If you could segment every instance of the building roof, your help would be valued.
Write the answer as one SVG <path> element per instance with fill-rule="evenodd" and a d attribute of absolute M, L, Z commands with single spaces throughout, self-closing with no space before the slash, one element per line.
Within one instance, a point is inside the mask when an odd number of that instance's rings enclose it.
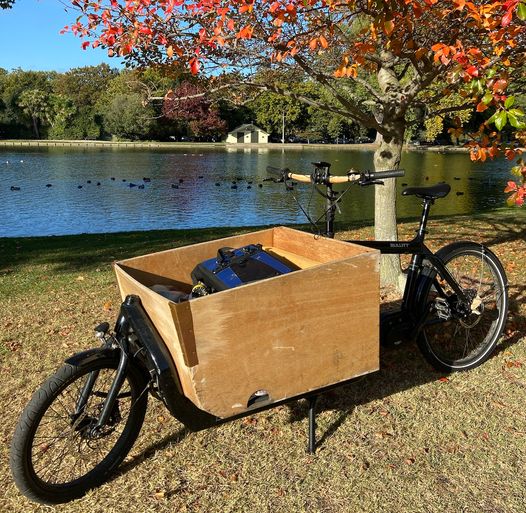
<path fill-rule="evenodd" d="M 229 134 L 237 132 L 251 132 L 256 131 L 261 132 L 267 135 L 271 135 L 264 130 L 251 123 L 247 123 L 249 124 L 243 124 L 230 131 Z"/>

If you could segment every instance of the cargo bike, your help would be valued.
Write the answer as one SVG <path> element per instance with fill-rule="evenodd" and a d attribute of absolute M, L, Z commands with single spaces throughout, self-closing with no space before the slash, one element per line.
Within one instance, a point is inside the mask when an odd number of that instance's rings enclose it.
<path fill-rule="evenodd" d="M 33 501 L 50 504 L 71 501 L 107 480 L 129 452 L 139 434 L 144 419 L 149 394 L 162 401 L 172 415 L 194 432 L 299 399 L 308 399 L 308 451 L 315 452 L 315 408 L 318 395 L 379 368 L 379 338 L 388 346 L 415 339 L 425 358 L 443 373 L 474 368 L 489 358 L 503 330 L 508 306 L 506 275 L 497 257 L 484 245 L 467 241 L 455 242 L 432 253 L 424 243 L 431 204 L 447 195 L 451 188 L 444 183 L 428 187 L 410 187 L 403 190 L 405 196 L 415 195 L 422 200 L 423 210 L 416 236 L 411 241 L 334 241 L 334 218 L 341 198 L 353 185 L 368 186 L 403 175 L 403 171 L 351 172 L 344 176 L 331 175 L 329 163 L 317 162 L 311 175 L 291 173 L 288 169 L 266 168 L 291 190 L 293 181 L 309 183 L 326 199 L 325 228 L 315 235 L 282 226 L 120 261 L 114 265 L 123 302 L 113 331 L 107 322 L 95 328 L 101 346 L 74 355 L 36 391 L 19 420 L 11 447 L 11 469 L 19 490 Z M 190 291 L 189 276 L 195 263 L 210 257 L 226 246 L 237 247 L 260 243 L 268 252 L 295 266 L 295 272 L 177 303 L 151 290 L 153 284 L 175 285 L 183 291 Z M 379 318 L 379 253 L 412 254 L 406 273 L 406 285 L 400 310 Z M 332 189 L 335 184 L 348 184 L 344 192 Z"/>

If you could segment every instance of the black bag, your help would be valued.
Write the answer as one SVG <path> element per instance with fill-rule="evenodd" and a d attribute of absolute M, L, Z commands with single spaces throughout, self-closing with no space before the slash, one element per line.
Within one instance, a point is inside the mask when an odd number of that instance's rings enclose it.
<path fill-rule="evenodd" d="M 202 284 L 207 288 L 207 292 L 215 292 L 230 289 L 251 282 L 284 274 L 299 269 L 289 264 L 285 264 L 262 249 L 261 244 L 253 244 L 237 249 L 226 247 L 219 249 L 217 257 L 205 261 L 198 264 L 191 273 L 193 284 Z"/>

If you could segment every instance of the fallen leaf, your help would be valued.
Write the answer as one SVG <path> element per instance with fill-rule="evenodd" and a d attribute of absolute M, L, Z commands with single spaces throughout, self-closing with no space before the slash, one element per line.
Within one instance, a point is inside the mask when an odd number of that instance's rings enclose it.
<path fill-rule="evenodd" d="M 166 495 L 166 492 L 163 490 L 159 490 L 154 493 L 153 496 L 155 499 L 160 500 L 164 499 Z"/>

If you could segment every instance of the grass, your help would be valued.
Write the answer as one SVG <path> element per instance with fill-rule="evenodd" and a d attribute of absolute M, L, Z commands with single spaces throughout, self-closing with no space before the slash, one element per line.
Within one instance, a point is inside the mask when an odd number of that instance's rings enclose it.
<path fill-rule="evenodd" d="M 1 426 L 0 512 L 57 511 L 63 513 L 127 512 L 331 512 L 523 512 L 526 499 L 524 480 L 526 468 L 526 349 L 525 344 L 526 322 L 525 290 L 526 248 L 525 212 L 504 210 L 476 216 L 441 219 L 431 222 L 429 244 L 436 249 L 450 240 L 473 239 L 489 244 L 502 260 L 510 282 L 511 307 L 504 338 L 493 357 L 478 369 L 445 377 L 428 367 L 413 344 L 394 350 L 382 350 L 380 371 L 360 379 L 358 383 L 324 394 L 319 405 L 318 426 L 320 446 L 315 457 L 305 453 L 307 404 L 301 401 L 199 433 L 188 433 L 157 401 L 151 400 L 141 437 L 114 479 L 80 500 L 53 508 L 34 505 L 19 494 L 11 480 L 7 463 L 8 449 L 16 420 L 32 392 L 70 353 L 93 346 L 92 327 L 101 320 L 114 321 L 119 305 L 119 293 L 110 265 L 113 260 L 235 233 L 242 229 L 152 232 L 64 237 L 0 239 L 0 372 L 0 409 L 3 415 Z M 339 238 L 373 236 L 370 227 L 340 227 Z M 412 220 L 400 224 L 402 236 L 411 236 L 416 225 Z"/>

